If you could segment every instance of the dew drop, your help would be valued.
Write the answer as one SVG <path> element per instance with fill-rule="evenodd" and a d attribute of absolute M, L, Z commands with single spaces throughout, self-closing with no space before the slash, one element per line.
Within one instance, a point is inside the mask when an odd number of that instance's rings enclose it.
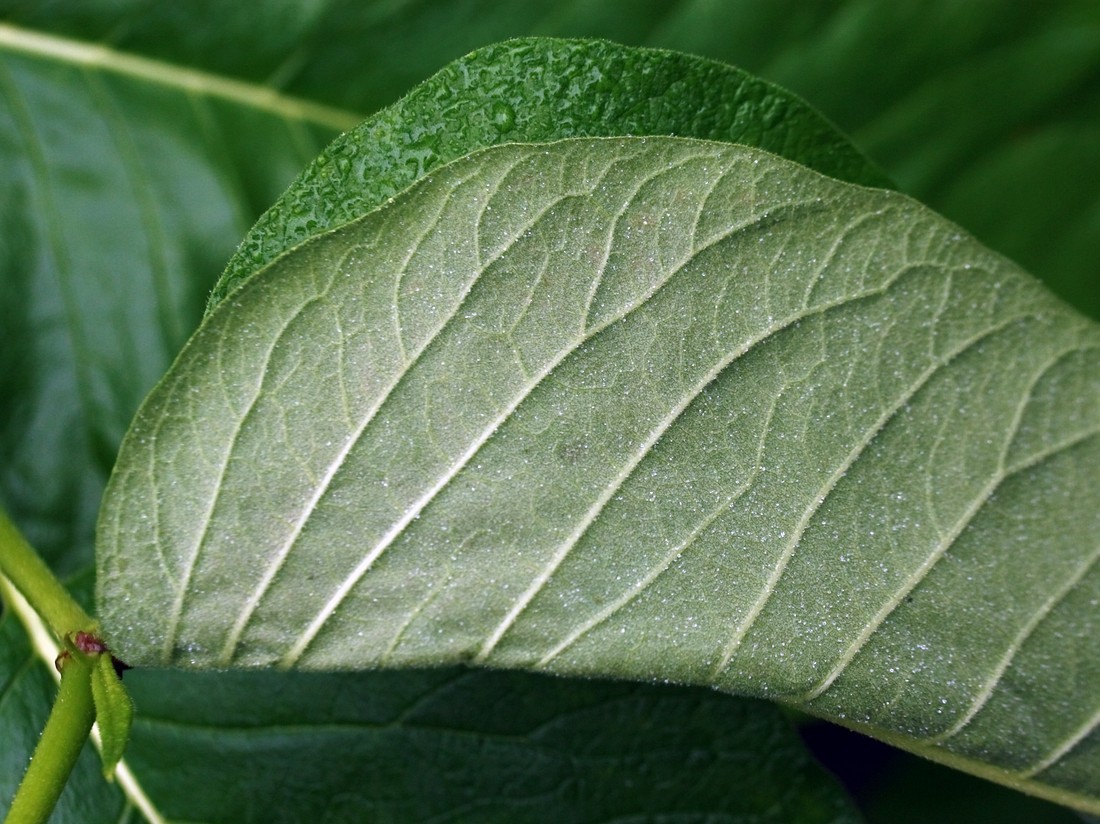
<path fill-rule="evenodd" d="M 500 133 L 504 133 L 514 128 L 515 122 L 515 111 L 512 105 L 499 101 L 492 105 L 491 112 L 491 122 L 495 129 Z"/>

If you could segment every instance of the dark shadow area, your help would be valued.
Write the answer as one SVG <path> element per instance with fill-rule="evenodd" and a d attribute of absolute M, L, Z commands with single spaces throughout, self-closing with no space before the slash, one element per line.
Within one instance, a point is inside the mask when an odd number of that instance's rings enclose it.
<path fill-rule="evenodd" d="M 1056 824 L 1080 824 L 1087 819 L 1070 810 L 921 758 L 833 724 L 811 720 L 800 727 L 801 735 L 814 756 L 841 781 L 863 812 L 868 824 Z"/>

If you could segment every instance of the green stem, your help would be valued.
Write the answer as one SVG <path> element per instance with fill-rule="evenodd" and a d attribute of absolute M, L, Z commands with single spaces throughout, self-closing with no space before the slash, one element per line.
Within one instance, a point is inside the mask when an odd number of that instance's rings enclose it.
<path fill-rule="evenodd" d="M 90 732 L 95 715 L 91 685 L 93 659 L 76 652 L 64 660 L 58 695 L 27 770 L 9 809 L 5 824 L 45 824 L 54 808 Z"/>
<path fill-rule="evenodd" d="M 71 596 L 33 549 L 4 512 L 0 509 L 0 572 L 11 581 L 32 607 L 43 619 L 57 638 L 62 641 L 77 631 L 96 632 L 96 623 Z"/>

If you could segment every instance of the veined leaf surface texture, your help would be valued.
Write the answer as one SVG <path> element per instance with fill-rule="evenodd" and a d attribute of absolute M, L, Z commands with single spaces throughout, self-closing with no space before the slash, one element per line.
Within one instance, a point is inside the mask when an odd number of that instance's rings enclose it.
<path fill-rule="evenodd" d="M 440 168 L 382 207 L 286 252 L 235 290 L 209 316 L 133 422 L 108 489 L 98 535 L 99 609 L 115 653 L 132 665 L 349 669 L 458 663 L 697 684 L 793 703 L 938 758 L 1086 809 L 1100 809 L 1100 635 L 1097 618 L 1100 599 L 1100 332 L 1011 264 L 920 205 L 898 194 L 841 183 L 759 150 L 685 138 L 582 139 L 491 148 Z"/>

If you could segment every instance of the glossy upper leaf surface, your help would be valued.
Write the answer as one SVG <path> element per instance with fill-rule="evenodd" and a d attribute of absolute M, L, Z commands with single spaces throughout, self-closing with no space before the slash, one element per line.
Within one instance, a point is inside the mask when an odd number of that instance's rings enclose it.
<path fill-rule="evenodd" d="M 134 421 L 108 491 L 99 533 L 99 607 L 112 643 L 133 663 L 341 669 L 468 662 L 589 675 L 676 680 L 789 701 L 1012 783 L 1095 809 L 1096 665 L 1097 489 L 1100 332 L 1009 263 L 906 197 L 840 183 L 758 150 L 683 139 L 639 138 L 496 147 L 445 167 L 379 210 L 299 247 L 251 279 L 212 313 Z"/>
<path fill-rule="evenodd" d="M 250 231 L 211 295 L 210 306 L 215 305 L 253 271 L 304 240 L 372 210 L 435 167 L 493 144 L 553 141 L 561 138 L 648 135 L 691 137 L 757 146 L 837 178 L 868 185 L 889 185 L 887 179 L 837 129 L 797 96 L 732 66 L 681 53 L 628 47 L 608 42 L 530 38 L 482 48 L 453 63 L 418 85 L 405 97 L 333 141 Z"/>

